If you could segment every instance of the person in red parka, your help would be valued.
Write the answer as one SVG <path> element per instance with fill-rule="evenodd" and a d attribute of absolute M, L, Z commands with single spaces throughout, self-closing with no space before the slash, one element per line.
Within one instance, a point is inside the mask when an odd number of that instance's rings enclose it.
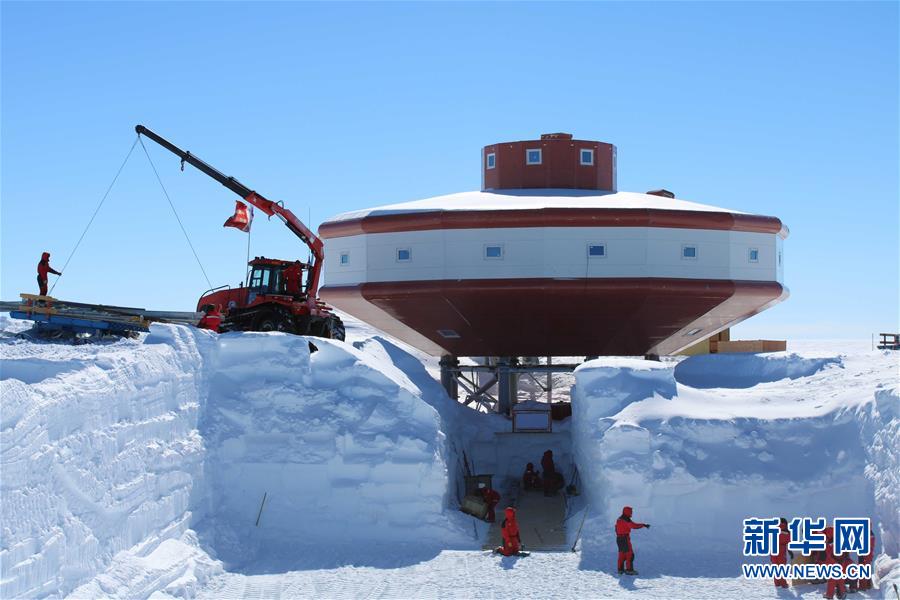
<path fill-rule="evenodd" d="M 825 565 L 841 564 L 840 557 L 834 554 L 834 534 L 833 527 L 828 526 L 824 531 L 826 539 L 825 560 Z M 837 592 L 837 597 L 842 600 L 845 596 L 845 587 L 842 579 L 829 578 L 827 582 L 826 594 L 822 597 L 832 600 Z"/>
<path fill-rule="evenodd" d="M 52 273 L 58 275 L 62 275 L 62 273 L 52 268 L 49 263 L 50 256 L 50 252 L 43 252 L 40 260 L 37 266 L 37 280 L 39 287 L 39 292 L 41 296 L 47 296 L 48 273 Z"/>
<path fill-rule="evenodd" d="M 621 516 L 617 520 L 615 526 L 616 540 L 618 548 L 618 574 L 638 575 L 633 567 L 634 557 L 634 553 L 630 538 L 630 534 L 633 529 L 649 528 L 651 524 L 639 523 L 633 522 L 631 518 L 634 510 L 629 506 L 624 506 Z"/>
<path fill-rule="evenodd" d="M 283 269 L 282 274 L 286 293 L 292 296 L 298 296 L 302 294 L 301 285 L 301 281 L 303 270 L 303 264 L 298 260 L 289 266 Z"/>
<path fill-rule="evenodd" d="M 543 473 L 542 472 L 543 480 L 544 492 L 546 496 L 554 495 L 558 490 L 564 487 L 564 481 L 562 475 L 555 468 L 552 451 L 548 449 L 543 455 L 541 462 Z"/>
<path fill-rule="evenodd" d="M 862 565 L 865 564 L 871 565 L 875 554 L 876 539 L 874 533 L 870 533 L 870 553 L 866 555 L 862 555 L 858 556 L 858 564 Z M 866 579 L 860 579 L 858 582 L 858 588 L 860 591 L 872 589 L 872 581 L 870 577 Z"/>
<path fill-rule="evenodd" d="M 774 554 L 770 556 L 770 561 L 774 564 L 786 564 L 788 552 L 793 559 L 793 553 L 787 548 L 790 541 L 790 535 L 788 527 L 788 523 L 785 518 L 781 518 L 779 526 L 780 530 L 778 537 L 778 554 Z M 776 577 L 774 580 L 775 587 L 789 588 L 789 584 L 785 579 Z"/>
<path fill-rule="evenodd" d="M 540 477 L 534 468 L 534 463 L 527 463 L 525 471 L 523 475 L 523 489 L 527 491 L 540 489 L 542 486 L 542 482 Z"/>
<path fill-rule="evenodd" d="M 498 552 L 506 556 L 510 556 L 518 554 L 521 549 L 521 541 L 519 527 L 516 518 L 516 509 L 512 507 L 505 508 L 505 518 L 502 523 L 501 532 L 503 540 L 503 546 L 496 548 L 494 552 Z"/>
<path fill-rule="evenodd" d="M 203 307 L 204 313 L 205 313 L 198 323 L 197 327 L 211 330 L 218 333 L 222 318 L 221 313 L 216 305 L 208 304 Z"/>
<path fill-rule="evenodd" d="M 495 509 L 501 497 L 498 492 L 483 483 L 479 485 L 481 495 L 487 507 L 487 514 L 485 520 L 492 523 L 495 522 Z"/>

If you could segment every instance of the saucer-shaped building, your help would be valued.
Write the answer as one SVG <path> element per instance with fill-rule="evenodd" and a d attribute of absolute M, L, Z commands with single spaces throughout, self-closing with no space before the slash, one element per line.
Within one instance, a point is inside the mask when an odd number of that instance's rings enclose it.
<path fill-rule="evenodd" d="M 434 356 L 495 356 L 670 355 L 784 300 L 789 293 L 783 285 L 783 243 L 788 231 L 779 219 L 684 201 L 665 190 L 642 193 L 616 191 L 616 147 L 602 142 L 575 140 L 568 134 L 545 134 L 538 140 L 493 144 L 482 149 L 483 189 L 345 213 L 325 221 L 318 232 L 325 241 L 325 284 L 320 295 L 332 305 Z"/>

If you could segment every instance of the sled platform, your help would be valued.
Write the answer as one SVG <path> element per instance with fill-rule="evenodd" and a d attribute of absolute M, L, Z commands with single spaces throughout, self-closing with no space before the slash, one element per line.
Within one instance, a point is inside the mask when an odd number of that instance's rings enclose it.
<path fill-rule="evenodd" d="M 20 294 L 21 302 L 0 302 L 0 311 L 9 311 L 12 318 L 34 321 L 34 332 L 41 336 L 56 337 L 67 335 L 86 334 L 95 336 L 112 335 L 129 337 L 149 330 L 150 323 L 154 321 L 187 324 L 196 324 L 202 316 L 200 313 L 164 311 L 149 311 L 142 308 L 124 307 L 63 301 L 53 297 L 30 294 Z"/>

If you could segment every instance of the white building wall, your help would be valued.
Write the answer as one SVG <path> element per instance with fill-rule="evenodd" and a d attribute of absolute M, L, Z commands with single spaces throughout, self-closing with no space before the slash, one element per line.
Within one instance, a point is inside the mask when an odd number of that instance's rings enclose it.
<path fill-rule="evenodd" d="M 368 282 L 475 279 L 533 278 L 607 278 L 644 277 L 781 281 L 783 266 L 777 264 L 782 240 L 775 234 L 713 230 L 637 227 L 600 227 L 594 228 L 548 227 L 438 230 L 357 235 L 326 240 L 325 278 L 328 285 L 350 285 Z M 503 259 L 485 258 L 485 245 L 503 246 Z M 604 244 L 606 257 L 588 257 L 589 244 Z M 696 246 L 697 256 L 693 259 L 682 258 L 684 245 Z M 412 253 L 410 261 L 398 261 L 398 249 L 407 249 Z M 758 262 L 750 262 L 750 248 L 758 250 Z M 343 252 L 350 256 L 347 265 L 339 262 Z"/>

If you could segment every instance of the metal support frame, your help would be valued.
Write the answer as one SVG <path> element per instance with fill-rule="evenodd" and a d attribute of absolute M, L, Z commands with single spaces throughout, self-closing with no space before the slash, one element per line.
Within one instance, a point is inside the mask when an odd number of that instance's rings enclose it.
<path fill-rule="evenodd" d="M 441 384 L 447 392 L 451 399 L 458 400 L 459 388 L 457 378 L 454 374 L 459 368 L 459 362 L 457 358 L 452 356 L 444 356 L 440 359 L 441 379 Z"/>
<path fill-rule="evenodd" d="M 463 389 L 466 395 L 462 402 L 467 405 L 473 404 L 487 411 L 510 415 L 517 401 L 519 378 L 524 375 L 531 377 L 549 396 L 553 390 L 552 373 L 571 373 L 580 364 L 553 364 L 552 357 L 547 357 L 547 364 L 521 364 L 517 357 L 501 357 L 490 360 L 485 364 L 460 366 L 458 357 L 446 356 L 440 359 L 441 377 L 441 384 L 452 399 L 459 400 L 459 389 Z M 546 388 L 537 381 L 537 374 L 546 374 L 547 380 Z M 484 382 L 479 385 L 477 375 L 481 373 L 492 375 Z M 497 385 L 497 398 L 493 397 L 488 391 Z"/>

